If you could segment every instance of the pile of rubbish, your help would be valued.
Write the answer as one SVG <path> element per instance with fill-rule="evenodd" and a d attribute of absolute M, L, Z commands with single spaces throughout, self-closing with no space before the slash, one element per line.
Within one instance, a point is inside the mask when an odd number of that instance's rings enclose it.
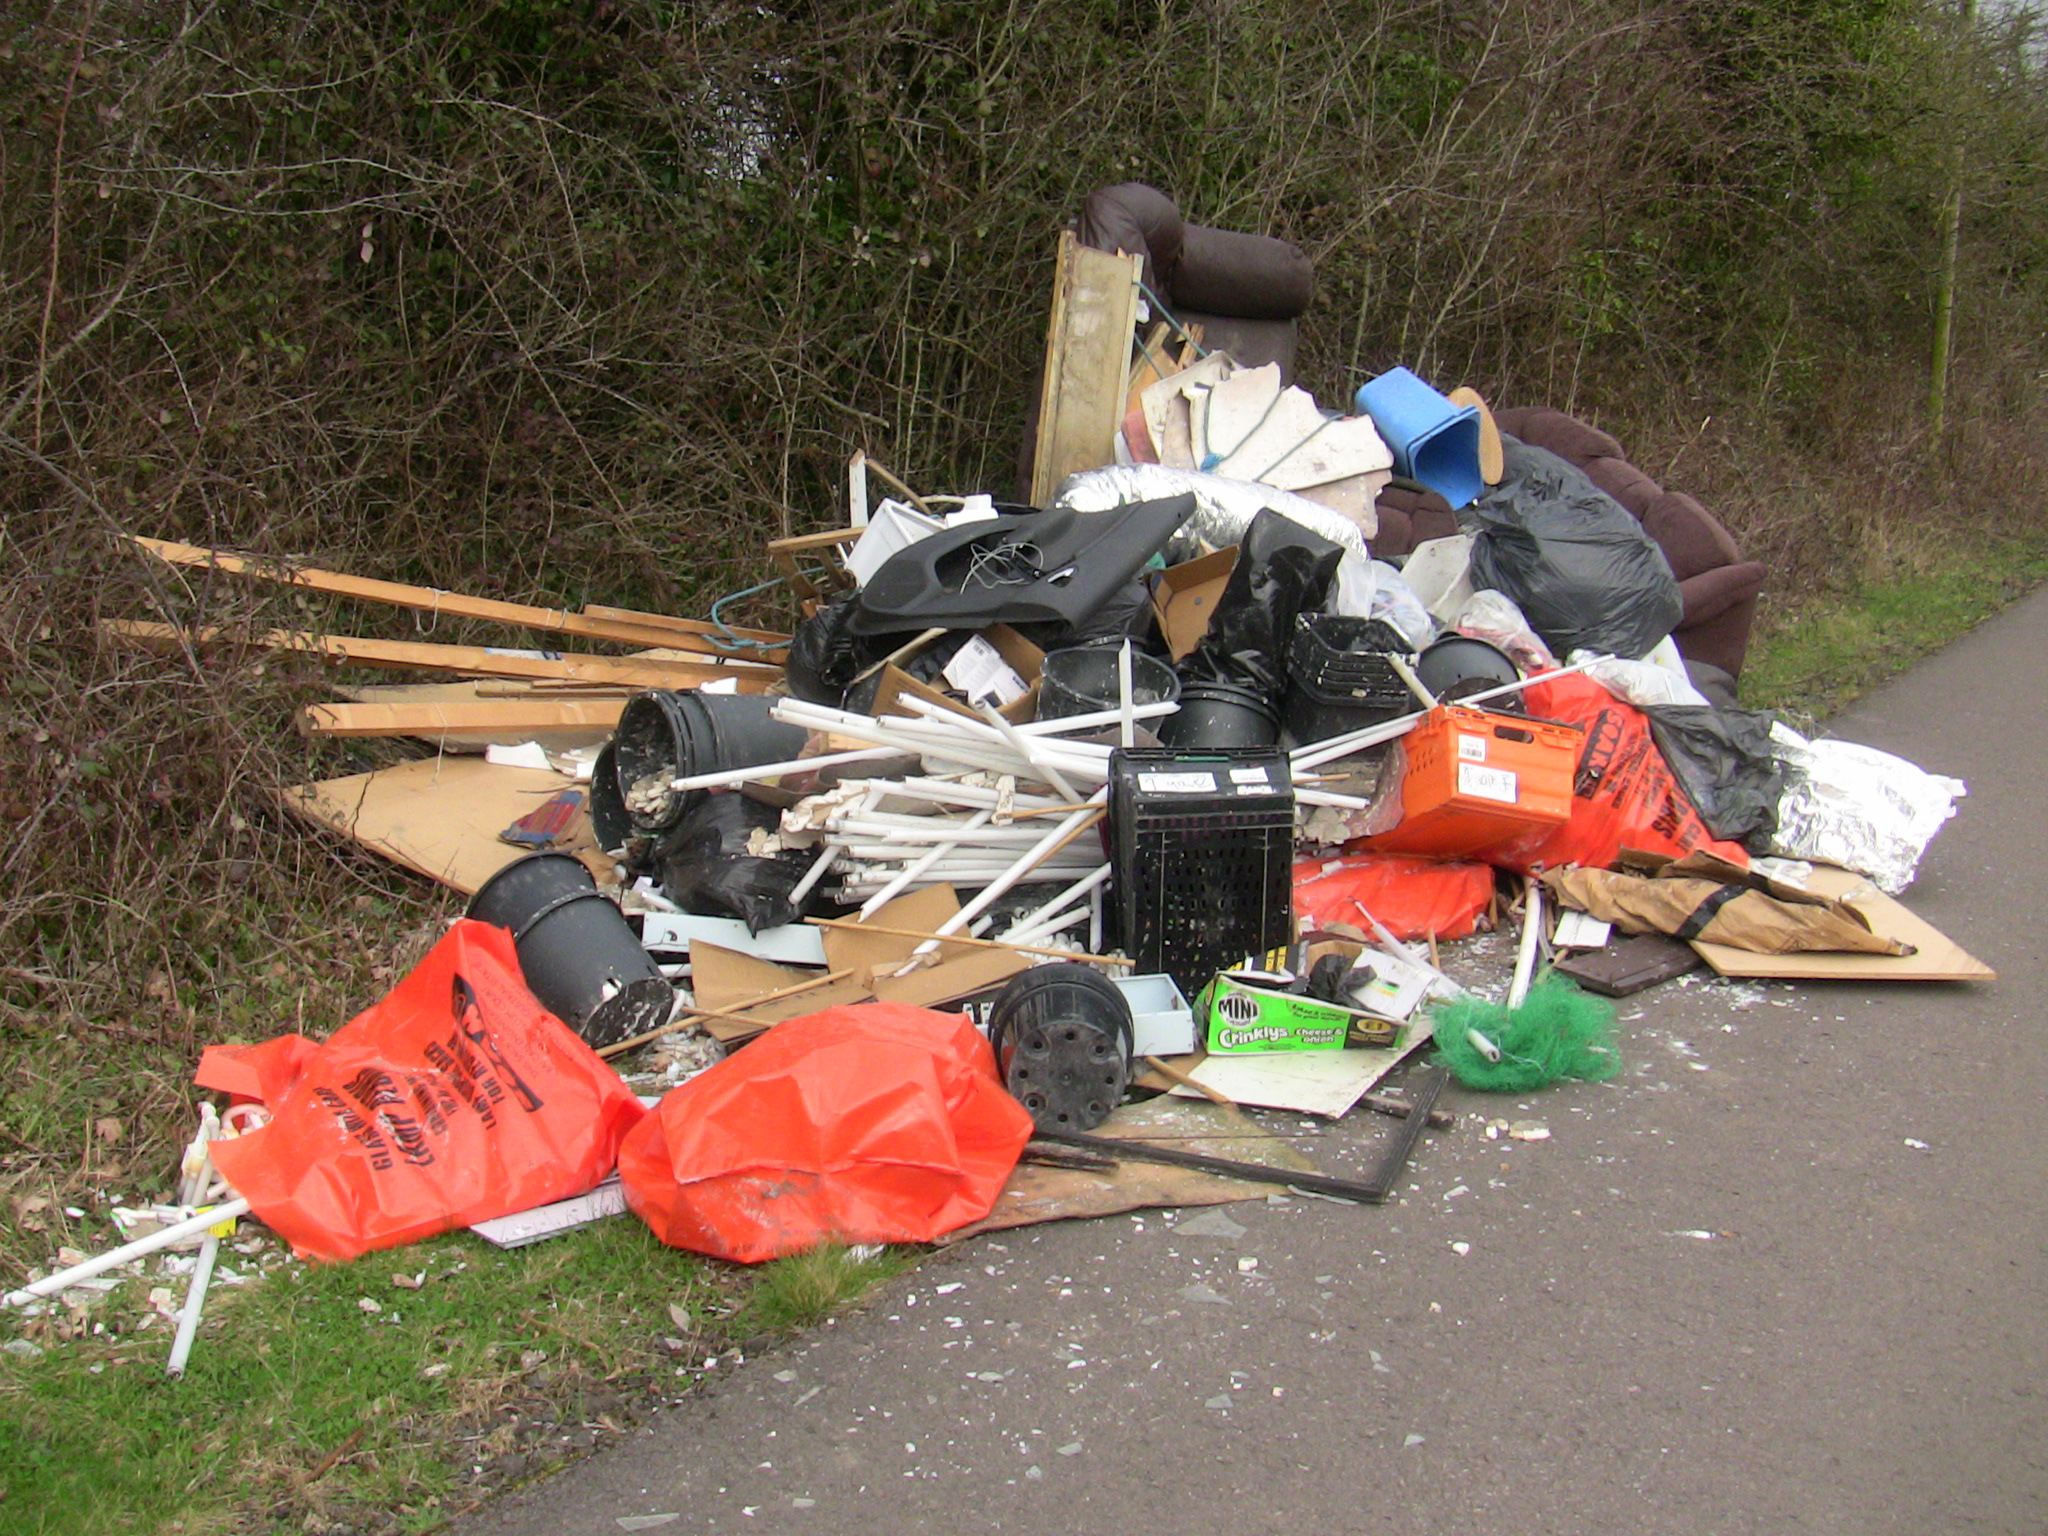
<path fill-rule="evenodd" d="M 1481 401 L 1442 395 L 1404 368 L 1367 383 L 1347 416 L 1221 354 L 1142 347 L 1084 459 L 1033 505 L 920 493 L 856 455 L 845 527 L 768 546 L 796 608 L 788 634 L 611 609 L 542 610 L 143 539 L 149 557 L 348 597 L 581 637 L 630 654 L 530 652 L 290 634 L 237 638 L 449 680 L 355 688 L 301 716 L 308 734 L 417 736 L 433 755 L 286 792 L 293 810 L 466 894 L 467 913 L 408 978 L 333 1036 L 208 1050 L 196 1078 L 234 1103 L 194 1140 L 182 1210 L 140 1243 L 217 1242 L 223 1222 L 252 1213 L 307 1257 L 333 1261 L 464 1225 L 513 1243 L 630 1208 L 669 1244 L 744 1263 L 835 1242 L 924 1242 L 1050 1216 L 1238 1197 L 1264 1183 L 1384 1200 L 1446 1084 L 1517 1093 L 1620 1069 L 1609 1002 L 1705 963 L 1723 976 L 1976 980 L 1991 973 L 1896 902 L 1963 786 L 1861 745 L 1803 739 L 1769 717 L 1708 701 L 1669 638 L 1682 610 L 1669 563 L 1638 522 L 1565 461 L 1499 433 Z M 1340 1118 L 1362 1104 L 1403 1120 L 1375 1177 L 1356 1181 L 1149 1137 L 1172 1105 L 1267 1107 Z M 1373 558 L 1373 500 L 1396 475 L 1442 493 L 1468 530 L 1391 562 Z M 1462 940 L 1519 924 L 1513 974 L 1478 978 L 1457 957 Z M 28 1305 L 140 1251 L 135 1244 L 10 1294 Z M 1434 1042 L 1435 1063 L 1396 1098 L 1373 1090 Z M 223 637 L 125 623 L 131 642 L 185 646 Z M 1054 368 L 1044 429 L 1073 431 L 1058 369 Z"/>

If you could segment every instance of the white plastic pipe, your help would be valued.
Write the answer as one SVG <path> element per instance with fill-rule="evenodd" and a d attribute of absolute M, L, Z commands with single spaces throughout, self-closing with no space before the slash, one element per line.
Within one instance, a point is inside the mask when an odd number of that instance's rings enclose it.
<path fill-rule="evenodd" d="M 166 1375 L 173 1378 L 182 1376 L 196 1337 L 196 1333 L 218 1252 L 220 1239 L 214 1232 L 209 1231 L 202 1245 L 197 1262 L 179 1318 L 176 1334 L 166 1366 Z"/>
<path fill-rule="evenodd" d="M 1107 791 L 1099 791 L 1090 801 L 1065 817 L 1000 877 L 982 890 L 980 894 L 935 929 L 936 934 L 942 936 L 954 933 L 980 915 L 1098 816 Z M 938 946 L 935 938 L 921 942 L 912 952 L 913 963 Z"/>
<path fill-rule="evenodd" d="M 235 1198 L 212 1208 L 9 1293 L 0 1298 L 0 1304 L 18 1306 L 39 1298 L 49 1296 L 105 1271 L 170 1246 L 251 1212 L 247 1199 Z"/>
<path fill-rule="evenodd" d="M 877 746 L 778 763 L 734 769 L 673 779 L 668 786 L 674 791 L 687 791 L 725 787 L 754 780 L 776 778 L 788 774 L 904 755 L 896 751 Z"/>
<path fill-rule="evenodd" d="M 1053 763 L 1053 754 L 1043 745 L 1036 746 L 1021 735 L 1013 725 L 992 708 L 984 706 L 982 712 L 985 719 L 1002 734 L 1007 741 L 1024 756 L 1052 787 L 1072 802 L 1077 802 L 1083 797 Z"/>
<path fill-rule="evenodd" d="M 936 843 L 931 850 L 909 866 L 862 904 L 860 916 L 865 917 L 920 878 L 947 853 L 960 846 L 976 830 L 986 826 L 994 814 L 992 808 L 976 812 L 965 824 L 956 824 L 956 833 L 951 839 Z"/>
<path fill-rule="evenodd" d="M 1119 744 L 1126 749 L 1134 746 L 1135 705 L 1133 695 L 1131 641 L 1126 637 L 1119 650 L 1117 674 L 1119 707 L 1118 732 Z"/>
<path fill-rule="evenodd" d="M 1525 902 L 1522 930 L 1515 968 L 1506 999 L 1509 1010 L 1518 1008 L 1526 1001 L 1533 979 L 1539 939 L 1543 922 L 1542 887 L 1533 876 L 1525 878 Z"/>
<path fill-rule="evenodd" d="M 1037 933 L 1054 931 L 1082 915 L 1079 911 L 1069 913 L 1068 909 L 1086 900 L 1111 878 L 1112 866 L 1105 864 L 1079 880 L 1051 900 L 1024 916 L 1005 933 L 1019 942 L 1033 942 Z"/>
<path fill-rule="evenodd" d="M 800 908 L 803 902 L 841 858 L 842 850 L 836 845 L 828 844 L 822 848 L 818 857 L 790 893 L 789 899 L 792 906 Z"/>

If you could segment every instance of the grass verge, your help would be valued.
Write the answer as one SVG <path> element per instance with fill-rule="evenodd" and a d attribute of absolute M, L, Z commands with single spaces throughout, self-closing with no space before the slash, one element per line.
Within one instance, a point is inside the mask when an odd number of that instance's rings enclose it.
<path fill-rule="evenodd" d="M 2048 546 L 2041 539 L 1986 538 L 1919 554 L 1910 568 L 1840 590 L 1776 598 L 1759 625 L 1742 681 L 1742 699 L 1749 708 L 1776 710 L 1798 727 L 1824 720 L 1867 691 L 1937 651 L 2048 579 Z"/>
<path fill-rule="evenodd" d="M 405 1532 L 431 1530 L 458 1510 L 589 1449 L 738 1362 L 763 1339 L 817 1322 L 911 1262 L 906 1253 L 827 1250 L 744 1271 L 662 1247 L 639 1222 L 621 1217 L 530 1247 L 501 1252 L 466 1232 L 327 1267 L 284 1262 L 266 1238 L 224 1247 L 222 1266 L 247 1283 L 216 1285 L 187 1373 L 173 1382 L 163 1370 L 189 1255 L 78 1306 L 28 1321 L 0 1370 L 0 1530 L 49 1536 L 124 1530 L 205 1533 L 250 1531 Z"/>

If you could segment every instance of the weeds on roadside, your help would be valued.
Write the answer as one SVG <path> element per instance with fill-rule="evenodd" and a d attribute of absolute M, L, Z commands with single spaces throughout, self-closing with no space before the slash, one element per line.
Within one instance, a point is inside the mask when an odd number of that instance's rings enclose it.
<path fill-rule="evenodd" d="M 754 1272 L 737 1320 L 749 1330 L 770 1334 L 794 1333 L 809 1329 L 850 1305 L 876 1286 L 909 1268 L 915 1261 L 915 1250 L 824 1245 L 770 1262 Z"/>

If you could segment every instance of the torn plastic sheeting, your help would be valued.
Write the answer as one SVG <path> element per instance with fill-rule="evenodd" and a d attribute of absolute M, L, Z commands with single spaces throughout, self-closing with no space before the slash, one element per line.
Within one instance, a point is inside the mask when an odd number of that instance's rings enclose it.
<path fill-rule="evenodd" d="M 1774 717 L 1768 713 L 1702 705 L 1655 705 L 1646 710 L 1655 743 L 1710 831 L 1718 838 L 1739 842 L 1756 854 L 1768 851 L 1777 825 L 1778 807 L 1787 787 L 1788 769 L 1772 750 Z"/>
<path fill-rule="evenodd" d="M 582 1193 L 609 1173 L 622 1137 L 645 1111 L 618 1074 L 536 1000 L 523 983 L 509 932 L 463 918 L 385 998 L 320 1043 L 292 1034 L 245 1048 L 212 1046 L 204 1053 L 195 1079 L 203 1086 L 262 1101 L 273 1111 L 266 1126 L 210 1145 L 215 1166 L 260 1218 L 305 1257 L 338 1261 Z"/>
<path fill-rule="evenodd" d="M 752 834 L 779 826 L 780 812 L 737 792 L 712 792 L 661 840 L 656 855 L 664 895 L 684 911 L 739 919 L 754 933 L 787 925 L 799 915 L 792 895 L 814 858 L 801 848 L 769 856 L 749 852 Z"/>
<path fill-rule="evenodd" d="M 834 1008 L 778 1025 L 754 1043 L 669 1093 L 621 1147 L 619 1165 L 629 1204 L 665 1244 L 751 1264 L 827 1243 L 924 1242 L 987 1215 L 1032 1132 L 1030 1116 L 1000 1085 L 990 1047 L 965 1016 L 877 1002 Z"/>

